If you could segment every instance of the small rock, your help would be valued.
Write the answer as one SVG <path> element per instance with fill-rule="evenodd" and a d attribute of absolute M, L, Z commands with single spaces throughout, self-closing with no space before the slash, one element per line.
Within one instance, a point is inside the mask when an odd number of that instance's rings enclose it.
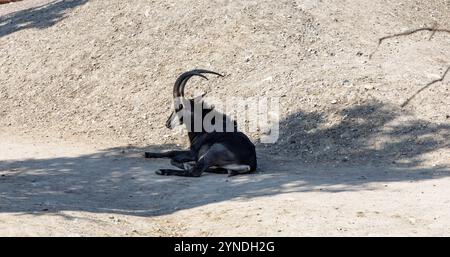
<path fill-rule="evenodd" d="M 347 79 L 346 79 L 342 81 L 342 85 L 346 85 L 350 84 L 350 81 Z"/>

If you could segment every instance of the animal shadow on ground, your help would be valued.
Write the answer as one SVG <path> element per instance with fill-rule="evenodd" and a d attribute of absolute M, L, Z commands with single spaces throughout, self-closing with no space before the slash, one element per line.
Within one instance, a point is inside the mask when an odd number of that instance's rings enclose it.
<path fill-rule="evenodd" d="M 21 30 L 33 28 L 42 29 L 50 27 L 54 25 L 65 18 L 65 12 L 78 6 L 85 4 L 89 0 L 67 0 L 63 1 L 53 1 L 47 4 L 23 10 L 8 14 L 0 18 L 0 37 L 8 35 Z"/>
<path fill-rule="evenodd" d="M 45 159 L 20 159 L 0 162 L 0 213 L 28 213 L 38 215 L 44 213 L 63 215 L 60 211 L 84 211 L 96 213 L 114 213 L 141 216 L 156 216 L 233 199 L 248 199 L 291 192 L 305 192 L 319 190 L 333 192 L 369 190 L 372 182 L 417 181 L 450 176 L 450 168 L 444 165 L 427 168 L 420 166 L 426 153 L 449 148 L 450 125 L 441 125 L 418 120 L 390 125 L 399 115 L 393 107 L 379 103 L 369 103 L 341 110 L 342 121 L 332 126 L 324 127 L 324 113 L 297 113 L 282 121 L 280 125 L 281 133 L 279 142 L 272 145 L 257 144 L 259 163 L 259 171 L 255 174 L 242 175 L 229 178 L 225 175 L 207 174 L 199 178 L 159 176 L 154 173 L 157 168 L 169 167 L 169 160 L 145 159 L 141 156 L 145 150 L 155 151 L 177 148 L 172 145 L 155 145 L 144 148 L 130 147 L 113 148 L 75 157 L 61 157 Z M 393 164 L 381 166 L 350 165 L 354 159 L 363 163 L 371 161 Z M 372 141 L 381 136 L 387 138 L 384 144 L 374 146 Z M 337 162 L 349 165 L 333 167 Z"/>

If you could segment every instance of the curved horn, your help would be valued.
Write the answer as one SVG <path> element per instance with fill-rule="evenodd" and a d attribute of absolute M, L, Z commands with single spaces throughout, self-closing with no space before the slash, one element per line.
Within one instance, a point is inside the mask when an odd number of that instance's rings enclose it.
<path fill-rule="evenodd" d="M 189 78 L 196 75 L 204 78 L 207 79 L 204 75 L 196 73 L 197 72 L 192 71 L 188 71 L 180 75 L 177 79 L 174 85 L 173 92 L 173 97 L 175 98 L 184 96 L 184 92 L 180 90 L 181 88 L 182 83 L 184 82 L 184 83 L 183 87 L 184 89 L 184 86 Z"/>
<path fill-rule="evenodd" d="M 189 72 L 184 73 L 186 74 L 190 74 L 183 79 L 179 85 L 178 90 L 178 94 L 180 95 L 176 95 L 179 97 L 180 96 L 184 97 L 184 89 L 190 77 L 194 76 L 194 75 L 202 77 L 208 80 L 206 76 L 202 75 L 202 73 L 207 73 L 212 74 L 223 77 L 223 75 L 213 71 L 205 70 L 201 69 L 197 69 Z M 174 92 L 175 94 L 175 90 L 174 88 Z M 180 77 L 183 76 L 182 74 Z"/>

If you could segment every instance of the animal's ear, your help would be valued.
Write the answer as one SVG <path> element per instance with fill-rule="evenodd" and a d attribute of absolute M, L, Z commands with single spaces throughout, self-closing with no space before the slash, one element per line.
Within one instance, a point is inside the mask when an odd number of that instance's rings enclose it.
<path fill-rule="evenodd" d="M 194 101 L 197 102 L 201 100 L 202 100 L 202 99 L 207 93 L 208 92 L 203 92 L 203 93 L 193 98 Z"/>
<path fill-rule="evenodd" d="M 174 99 L 174 104 L 173 102 L 175 110 L 178 111 L 182 109 L 184 104 L 183 101 L 183 99 L 181 98 L 178 98 Z"/>
<path fill-rule="evenodd" d="M 181 111 L 179 110 L 183 109 L 183 104 L 179 103 L 181 104 L 177 104 L 179 105 L 175 107 L 175 111 Z"/>

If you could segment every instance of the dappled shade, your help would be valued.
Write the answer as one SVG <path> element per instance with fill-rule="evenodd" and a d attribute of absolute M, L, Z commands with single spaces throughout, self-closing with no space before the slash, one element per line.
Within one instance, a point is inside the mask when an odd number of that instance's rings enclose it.
<path fill-rule="evenodd" d="M 66 16 L 65 12 L 70 9 L 72 9 L 80 5 L 85 4 L 88 0 L 67 0 L 63 1 L 53 1 L 47 4 L 19 11 L 0 17 L 0 37 L 2 37 L 18 31 L 33 28 L 42 29 L 50 27 L 54 25 L 65 18 Z"/>
<path fill-rule="evenodd" d="M 76 157 L 61 157 L 46 159 L 33 159 L 5 161 L 0 162 L 0 212 L 21 212 L 39 215 L 44 212 L 83 211 L 98 213 L 116 213 L 141 216 L 154 216 L 172 213 L 176 211 L 239 198 L 250 198 L 274 195 L 289 192 L 305 192 L 317 190 L 336 192 L 362 190 L 370 189 L 372 182 L 416 181 L 440 178 L 450 175 L 449 166 L 438 166 L 423 169 L 420 158 L 426 153 L 449 148 L 450 125 L 435 124 L 419 120 L 394 125 L 387 131 L 382 129 L 398 117 L 397 111 L 390 106 L 375 102 L 343 109 L 341 113 L 345 118 L 339 123 L 327 128 L 320 128 L 325 119 L 322 113 L 298 113 L 281 122 L 281 141 L 273 145 L 257 145 L 260 167 L 257 173 L 229 178 L 225 175 L 207 174 L 199 178 L 168 177 L 155 175 L 154 170 L 169 166 L 168 160 L 143 159 L 143 151 L 158 151 L 178 148 L 173 145 L 155 145 L 144 148 L 126 147 L 106 149 L 93 154 L 88 154 Z M 337 160 L 340 164 L 344 156 L 348 157 L 348 162 L 359 161 L 362 165 L 350 167 L 334 166 Z M 381 134 L 388 140 L 376 149 L 372 145 L 372 140 Z M 396 160 L 410 160 L 408 165 L 395 165 Z M 381 169 L 368 164 L 381 162 L 385 164 Z M 286 157 L 280 149 L 287 149 Z M 330 148 L 334 149 L 332 154 L 327 154 Z M 304 160 L 309 160 L 312 164 L 304 164 Z M 298 131 L 290 135 L 292 129 Z M 272 155 L 274 151 L 279 151 L 277 155 Z"/>

